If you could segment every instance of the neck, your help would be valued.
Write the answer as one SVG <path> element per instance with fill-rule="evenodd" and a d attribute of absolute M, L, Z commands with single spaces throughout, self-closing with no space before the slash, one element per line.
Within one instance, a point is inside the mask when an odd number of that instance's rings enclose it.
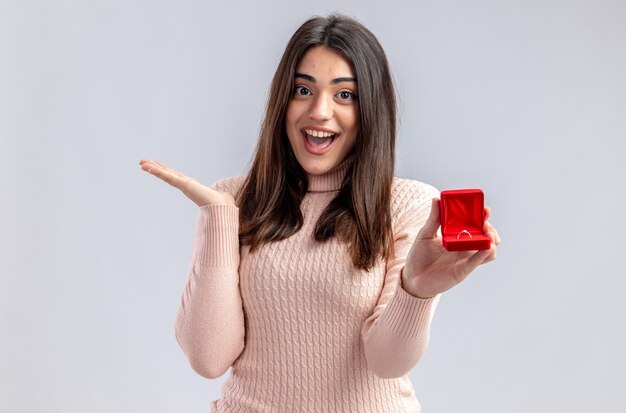
<path fill-rule="evenodd" d="M 308 192 L 321 192 L 338 191 L 342 185 L 349 168 L 354 160 L 354 155 L 351 155 L 334 168 L 326 173 L 321 175 L 314 175 L 308 174 Z"/>

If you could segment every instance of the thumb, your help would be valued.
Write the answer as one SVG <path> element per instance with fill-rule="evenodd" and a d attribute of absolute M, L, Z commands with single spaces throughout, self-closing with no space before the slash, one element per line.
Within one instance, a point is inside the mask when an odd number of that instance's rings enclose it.
<path fill-rule="evenodd" d="M 432 199 L 430 215 L 422 228 L 418 234 L 418 238 L 435 238 L 440 225 L 440 215 L 439 202 L 440 202 L 438 198 L 434 198 Z"/>

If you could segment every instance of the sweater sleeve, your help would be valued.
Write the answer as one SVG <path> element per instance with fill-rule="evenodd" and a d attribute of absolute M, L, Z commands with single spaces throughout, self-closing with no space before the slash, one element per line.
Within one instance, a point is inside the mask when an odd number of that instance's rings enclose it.
<path fill-rule="evenodd" d="M 430 326 L 440 295 L 425 300 L 412 296 L 402 288 L 400 274 L 416 235 L 428 218 L 432 197 L 438 197 L 438 191 L 428 185 L 423 184 L 417 193 L 414 187 L 408 191 L 406 199 L 411 200 L 394 227 L 394 257 L 388 260 L 386 270 L 383 290 L 371 316 L 365 322 L 361 331 L 368 367 L 380 378 L 391 378 L 400 377 L 408 373 L 422 357 L 428 346 Z"/>
<path fill-rule="evenodd" d="M 191 263 L 176 318 L 175 335 L 192 368 L 199 374 L 208 378 L 216 378 L 225 373 L 242 351 L 245 343 L 244 315 L 239 287 L 239 268 L 238 207 L 230 205 L 207 205 L 199 208 L 193 240 Z"/>

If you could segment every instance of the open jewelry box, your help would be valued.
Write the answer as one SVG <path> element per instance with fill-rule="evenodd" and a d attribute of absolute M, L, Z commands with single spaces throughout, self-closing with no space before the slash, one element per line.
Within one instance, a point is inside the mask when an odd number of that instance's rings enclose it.
<path fill-rule="evenodd" d="M 449 251 L 456 251 L 479 250 L 489 249 L 491 242 L 489 237 L 483 232 L 484 224 L 484 194 L 482 190 L 478 189 L 443 190 L 440 195 L 440 212 L 441 230 L 444 248 Z"/>

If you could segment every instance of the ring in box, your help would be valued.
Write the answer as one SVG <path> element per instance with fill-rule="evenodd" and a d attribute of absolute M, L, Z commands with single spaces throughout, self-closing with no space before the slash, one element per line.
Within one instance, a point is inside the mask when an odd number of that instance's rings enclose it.
<path fill-rule="evenodd" d="M 485 250 L 490 248 L 491 240 L 483 231 L 485 218 L 484 213 L 484 194 L 482 190 L 477 189 L 442 190 L 440 197 L 440 212 L 441 230 L 444 248 L 449 251 Z"/>

